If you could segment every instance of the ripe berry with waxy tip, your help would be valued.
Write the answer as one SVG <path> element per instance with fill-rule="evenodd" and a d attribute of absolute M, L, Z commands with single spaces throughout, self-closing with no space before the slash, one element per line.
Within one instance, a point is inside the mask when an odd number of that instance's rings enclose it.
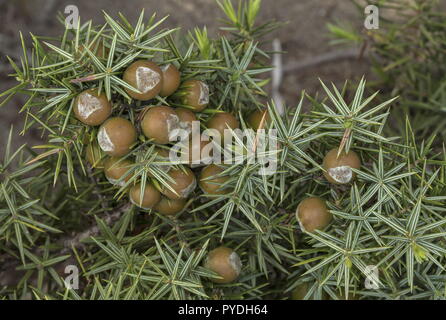
<path fill-rule="evenodd" d="M 170 199 L 174 199 L 174 200 L 178 199 L 187 198 L 194 190 L 196 186 L 196 179 L 194 174 L 189 168 L 185 167 L 183 168 L 175 169 L 171 168 L 168 174 L 173 180 L 173 182 L 167 181 L 168 184 L 175 192 L 166 187 L 163 187 L 162 192 L 164 195 Z"/>
<path fill-rule="evenodd" d="M 125 89 L 129 96 L 136 100 L 146 101 L 151 99 L 157 96 L 160 92 L 162 88 L 163 84 L 163 80 L 162 71 L 158 65 L 153 62 L 146 60 L 137 60 L 127 67 L 125 71 L 123 76 L 123 80 L 129 84 L 134 88 L 138 89 L 141 93 L 136 92 L 125 87 Z"/>
<path fill-rule="evenodd" d="M 356 175 L 351 168 L 358 169 L 360 168 L 361 164 L 360 158 L 355 152 L 351 150 L 347 153 L 343 150 L 338 157 L 337 155 L 338 151 L 338 148 L 334 148 L 327 153 L 323 160 L 324 175 L 327 180 L 331 183 L 336 184 L 345 184 L 349 183 L 354 180 Z"/>
<path fill-rule="evenodd" d="M 121 186 L 125 184 L 133 175 L 132 173 L 127 174 L 131 167 L 134 163 L 130 160 L 117 157 L 110 157 L 104 161 L 104 172 L 107 179 L 111 184 L 115 185 L 119 185 Z M 121 181 L 120 179 L 125 176 Z"/>
<path fill-rule="evenodd" d="M 98 132 L 98 143 L 101 149 L 108 155 L 117 157 L 125 155 L 130 152 L 132 144 L 136 141 L 137 135 L 136 129 L 130 121 L 126 119 L 119 117 L 114 117 L 105 121 L 101 126 Z"/>
<path fill-rule="evenodd" d="M 199 112 L 205 109 L 209 103 L 209 89 L 206 83 L 198 80 L 188 80 L 183 83 L 184 90 L 184 94 L 182 98 L 182 103 L 190 107 L 193 112 Z"/>
<path fill-rule="evenodd" d="M 240 258 L 236 252 L 229 248 L 222 246 L 208 252 L 207 258 L 205 262 L 205 267 L 213 271 L 218 274 L 222 278 L 211 278 L 212 281 L 216 283 L 224 284 L 232 282 L 237 279 L 241 272 L 242 264 Z"/>
<path fill-rule="evenodd" d="M 170 107 L 166 106 L 156 106 L 149 109 L 145 114 L 143 119 L 141 123 L 141 127 L 144 134 L 147 138 L 152 139 L 154 143 L 162 144 L 166 144 L 170 142 L 170 139 L 175 130 L 179 129 L 179 118 L 174 109 Z"/>
<path fill-rule="evenodd" d="M 178 88 L 180 84 L 180 81 L 181 75 L 178 69 L 172 64 L 168 64 L 161 67 L 163 77 L 163 81 L 161 90 L 159 94 L 160 96 L 165 97 L 172 95 Z"/>
<path fill-rule="evenodd" d="M 317 229 L 318 230 L 322 230 L 329 225 L 333 218 L 331 212 L 327 208 L 325 201 L 320 198 L 316 197 L 310 197 L 301 201 L 298 206 L 296 212 L 296 217 L 299 223 L 302 230 L 308 232 L 312 232 Z"/>
<path fill-rule="evenodd" d="M 142 194 L 142 199 L 141 196 L 141 182 L 131 187 L 129 191 L 129 197 L 132 203 L 141 208 L 146 210 L 151 209 L 159 203 L 161 199 L 161 194 L 150 182 L 146 182 L 145 187 Z"/>
<path fill-rule="evenodd" d="M 224 169 L 214 164 L 211 164 L 202 169 L 200 174 L 199 181 L 199 185 L 203 192 L 209 194 L 220 195 L 227 194 L 230 190 L 221 186 L 225 183 L 225 182 L 229 180 L 229 176 L 216 176 L 222 173 Z"/>
<path fill-rule="evenodd" d="M 84 124 L 92 126 L 96 126 L 101 124 L 111 115 L 112 109 L 111 105 L 106 96 L 104 92 L 99 93 L 98 88 L 91 88 L 93 89 L 88 89 L 80 93 L 75 99 L 73 109 L 76 118 Z"/>

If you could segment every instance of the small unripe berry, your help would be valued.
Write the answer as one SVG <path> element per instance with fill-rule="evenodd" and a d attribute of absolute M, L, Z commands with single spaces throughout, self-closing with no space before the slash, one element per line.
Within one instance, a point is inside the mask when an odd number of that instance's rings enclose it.
<path fill-rule="evenodd" d="M 184 105 L 190 106 L 193 112 L 199 112 L 205 109 L 209 103 L 209 89 L 206 83 L 198 80 L 186 80 L 183 84 L 185 94 L 182 101 Z"/>
<path fill-rule="evenodd" d="M 214 164 L 211 164 L 202 169 L 200 174 L 199 183 L 200 188 L 207 194 L 220 195 L 227 194 L 230 190 L 227 188 L 222 188 L 222 186 L 225 182 L 229 180 L 229 176 L 221 176 L 215 177 L 222 173 L 224 169 Z"/>
<path fill-rule="evenodd" d="M 239 123 L 237 119 L 231 114 L 230 113 L 222 112 L 223 113 L 218 113 L 213 116 L 208 120 L 207 124 L 207 128 L 209 129 L 213 129 L 217 130 L 220 134 L 222 140 L 221 143 L 223 143 L 224 136 L 225 130 L 229 130 L 229 128 L 234 129 L 239 128 Z"/>
<path fill-rule="evenodd" d="M 165 196 L 169 198 L 174 200 L 187 198 L 194 190 L 196 186 L 196 179 L 194 174 L 189 168 L 185 167 L 181 169 L 170 169 L 168 175 L 172 178 L 174 182 L 167 181 L 168 185 L 176 192 L 174 192 L 166 187 L 163 187 L 162 192 Z"/>
<path fill-rule="evenodd" d="M 337 155 L 338 151 L 338 148 L 334 148 L 328 152 L 324 158 L 323 162 L 324 174 L 325 178 L 331 183 L 336 184 L 345 184 L 349 183 L 354 180 L 356 175 L 351 168 L 358 169 L 360 168 L 361 164 L 360 158 L 355 152 L 351 150 L 347 153 L 343 150 L 338 157 Z"/>
<path fill-rule="evenodd" d="M 205 262 L 205 267 L 213 271 L 219 275 L 222 279 L 212 278 L 210 279 L 216 283 L 224 284 L 232 282 L 237 279 L 240 274 L 242 266 L 240 258 L 236 252 L 229 248 L 221 246 L 209 252 L 207 258 Z"/>
<path fill-rule="evenodd" d="M 116 157 L 109 157 L 104 163 L 104 172 L 107 179 L 111 184 L 123 186 L 134 174 L 126 174 L 131 168 L 134 163 L 128 159 L 124 159 Z M 126 176 L 122 181 L 120 179 L 126 175 Z"/>
<path fill-rule="evenodd" d="M 140 100 L 144 101 L 149 100 L 155 97 L 159 94 L 163 84 L 162 71 L 158 65 L 153 62 L 146 60 L 139 60 L 132 63 L 125 71 L 122 79 L 133 87 L 139 90 L 141 94 L 127 88 L 125 89 L 129 96 L 136 100 Z"/>
<path fill-rule="evenodd" d="M 95 126 L 102 124 L 111 114 L 112 109 L 111 105 L 106 96 L 104 92 L 99 93 L 97 87 L 92 89 L 88 89 L 80 93 L 76 98 L 74 102 L 73 111 L 77 119 L 86 125 Z"/>
<path fill-rule="evenodd" d="M 101 149 L 106 153 L 111 156 L 115 156 L 117 157 L 125 155 L 130 152 L 130 149 L 133 143 L 136 141 L 137 135 L 136 129 L 130 121 L 126 119 L 118 117 L 114 117 L 107 120 L 103 123 L 98 132 L 98 143 Z"/>
<path fill-rule="evenodd" d="M 168 64 L 161 67 L 163 77 L 163 81 L 161 90 L 159 94 L 161 96 L 166 97 L 172 95 L 178 88 L 180 84 L 180 79 L 181 75 L 178 69 L 172 64 Z"/>
<path fill-rule="evenodd" d="M 186 205 L 187 201 L 186 199 L 179 199 L 175 200 L 162 196 L 161 199 L 154 208 L 154 210 L 164 215 L 174 215 L 182 211 Z"/>
<path fill-rule="evenodd" d="M 296 212 L 296 217 L 299 223 L 302 230 L 308 232 L 312 232 L 317 229 L 317 230 L 321 230 L 328 226 L 332 219 L 332 215 L 330 211 L 326 207 L 325 201 L 320 198 L 316 197 L 310 197 L 301 201 L 298 206 Z"/>
<path fill-rule="evenodd" d="M 147 182 L 141 197 L 141 182 L 131 187 L 129 191 L 129 197 L 132 203 L 141 208 L 146 210 L 151 209 L 159 203 L 161 199 L 161 194 L 151 183 Z"/>
<path fill-rule="evenodd" d="M 141 123 L 141 127 L 144 134 L 147 138 L 152 139 L 154 143 L 162 144 L 166 144 L 170 142 L 172 136 L 179 127 L 179 118 L 174 109 L 170 107 L 166 106 L 156 106 L 149 109 L 146 113 Z"/>

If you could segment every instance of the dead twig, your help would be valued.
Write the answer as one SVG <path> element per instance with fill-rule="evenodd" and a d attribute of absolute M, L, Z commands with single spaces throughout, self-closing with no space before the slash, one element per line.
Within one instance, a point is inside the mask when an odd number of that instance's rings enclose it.
<path fill-rule="evenodd" d="M 272 57 L 272 64 L 273 68 L 271 77 L 272 89 L 272 99 L 279 114 L 283 115 L 285 112 L 284 100 L 280 92 L 280 87 L 282 82 L 283 76 L 282 50 L 282 46 L 280 40 L 276 38 L 273 42 L 273 51 L 275 52 Z"/>
<path fill-rule="evenodd" d="M 82 247 L 82 241 L 88 238 L 96 236 L 100 233 L 99 227 L 95 224 L 87 229 L 70 237 L 62 238 L 57 243 L 63 247 L 62 252 L 63 254 L 73 248 L 78 248 Z M 128 203 L 107 214 L 103 218 L 105 222 L 108 226 L 112 224 L 118 220 L 124 212 L 128 210 L 132 204 Z"/>

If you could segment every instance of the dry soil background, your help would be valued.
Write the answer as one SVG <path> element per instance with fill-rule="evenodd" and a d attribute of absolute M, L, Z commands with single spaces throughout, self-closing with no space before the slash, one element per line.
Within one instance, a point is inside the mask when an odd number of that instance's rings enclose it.
<path fill-rule="evenodd" d="M 14 80 L 6 76 L 11 70 L 3 56 L 8 55 L 14 59 L 20 56 L 19 29 L 26 35 L 30 32 L 39 35 L 54 35 L 61 32 L 61 26 L 55 18 L 57 11 L 63 12 L 66 5 L 73 4 L 78 6 L 82 21 L 92 19 L 97 23 L 103 23 L 102 9 L 112 16 L 121 11 L 132 21 L 137 18 L 141 9 L 145 8 L 147 14 L 157 12 L 159 17 L 170 16 L 164 26 L 181 27 L 184 31 L 197 26 L 207 26 L 211 33 L 217 32 L 219 24 L 218 19 L 223 17 L 214 0 L 130 0 L 126 1 L 100 0 L 0 0 L 0 92 L 14 85 Z M 273 35 L 280 40 L 286 53 L 283 57 L 284 66 L 295 64 L 339 48 L 331 46 L 326 26 L 327 22 L 347 21 L 357 28 L 362 28 L 364 18 L 352 4 L 350 0 L 264 0 L 259 21 L 273 19 L 289 23 Z M 346 79 L 354 79 L 368 72 L 367 64 L 353 59 L 339 60 L 285 73 L 281 90 L 286 101 L 292 106 L 296 103 L 301 90 L 305 89 L 311 93 L 319 90 L 318 77 L 326 81 L 341 83 Z M 23 115 L 16 114 L 22 104 L 18 97 L 0 109 L 0 157 L 10 126 L 13 125 L 16 133 L 20 130 L 23 123 Z M 38 142 L 38 132 L 29 132 L 24 136 L 13 139 L 15 146 L 27 142 L 32 145 Z"/>

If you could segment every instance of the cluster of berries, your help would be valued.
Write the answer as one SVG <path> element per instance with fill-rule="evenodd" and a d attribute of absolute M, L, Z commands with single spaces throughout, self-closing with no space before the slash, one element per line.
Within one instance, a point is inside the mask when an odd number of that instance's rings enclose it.
<path fill-rule="evenodd" d="M 126 89 L 128 96 L 139 101 L 148 101 L 158 96 L 168 97 L 176 93 L 181 87 L 180 102 L 185 107 L 151 106 L 143 109 L 139 116 L 140 122 L 136 125 L 123 116 L 112 116 L 113 107 L 104 92 L 99 92 L 98 88 L 90 88 L 80 93 L 75 99 L 73 109 L 75 117 L 84 124 L 90 126 L 100 126 L 96 138 L 86 147 L 86 159 L 94 168 L 103 170 L 106 178 L 112 185 L 123 185 L 131 179 L 130 168 L 135 164 L 128 155 L 136 145 L 139 126 L 143 135 L 156 145 L 156 158 L 163 162 L 169 163 L 169 145 L 177 129 L 183 129 L 190 133 L 193 121 L 198 121 L 196 114 L 204 110 L 209 105 L 209 89 L 206 83 L 194 79 L 181 82 L 181 73 L 175 65 L 170 64 L 160 67 L 152 61 L 138 60 L 129 65 L 123 75 L 123 80 L 137 90 Z M 143 190 L 140 182 L 133 184 L 128 191 L 130 201 L 143 210 L 152 210 L 165 215 L 174 215 L 182 211 L 187 203 L 187 199 L 197 186 L 197 180 L 193 171 L 188 167 L 177 168 L 163 165 L 172 181 L 166 186 L 157 187 L 147 180 Z M 218 283 L 227 283 L 236 279 L 240 273 L 241 265 L 239 256 L 230 248 L 220 247 L 210 251 L 205 265 L 222 277 L 214 280 Z M 209 164 L 200 171 L 199 184 L 204 193 L 218 195 L 229 193 L 229 189 L 220 188 L 230 177 L 221 175 L 224 170 L 221 166 Z M 213 115 L 206 123 L 207 129 L 214 129 L 223 135 L 226 128 L 239 129 L 239 122 L 231 113 L 220 112 Z M 198 149 L 200 155 L 203 148 L 208 144 L 201 141 L 197 146 L 193 145 L 191 136 L 181 137 L 188 146 L 187 164 L 193 167 L 193 149 Z M 260 122 L 261 113 L 255 111 L 247 121 L 254 126 Z"/>

